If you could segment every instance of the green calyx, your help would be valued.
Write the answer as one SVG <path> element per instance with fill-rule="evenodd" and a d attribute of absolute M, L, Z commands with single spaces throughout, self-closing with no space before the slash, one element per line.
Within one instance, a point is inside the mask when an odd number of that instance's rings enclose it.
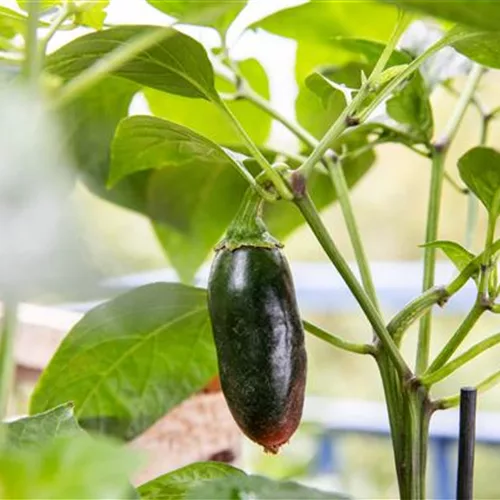
<path fill-rule="evenodd" d="M 262 210 L 264 201 L 254 188 L 249 187 L 244 197 L 241 205 L 234 219 L 228 229 L 225 238 L 217 245 L 216 250 L 227 249 L 232 251 L 242 247 L 273 248 L 279 248 L 284 246 L 269 233 L 262 219 Z"/>

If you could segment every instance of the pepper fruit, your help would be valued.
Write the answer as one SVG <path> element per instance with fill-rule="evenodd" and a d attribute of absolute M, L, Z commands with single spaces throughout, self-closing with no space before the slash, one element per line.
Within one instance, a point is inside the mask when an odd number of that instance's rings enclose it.
<path fill-rule="evenodd" d="M 304 332 L 297 305 L 291 273 L 280 244 L 268 233 L 260 216 L 262 200 L 250 189 L 223 242 L 217 247 L 209 278 L 208 293 L 208 304 L 217 354 L 221 387 L 233 417 L 245 435 L 272 453 L 277 453 L 282 445 L 288 441 L 298 427 L 302 415 L 306 377 L 307 358 L 304 343 Z"/>

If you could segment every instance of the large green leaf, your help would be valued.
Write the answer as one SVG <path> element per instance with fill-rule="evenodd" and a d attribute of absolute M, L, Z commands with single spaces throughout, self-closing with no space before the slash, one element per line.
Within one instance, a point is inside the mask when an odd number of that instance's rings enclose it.
<path fill-rule="evenodd" d="M 461 39 L 453 43 L 453 46 L 457 51 L 482 65 L 498 69 L 500 69 L 500 31 L 480 31 L 458 26 L 451 30 L 447 36 L 451 38 L 461 34 Z"/>
<path fill-rule="evenodd" d="M 67 335 L 38 382 L 31 401 L 31 413 L 43 411 L 63 401 L 74 401 L 75 413 L 82 427 L 126 439 L 133 439 L 176 405 L 206 385 L 216 372 L 216 359 L 206 305 L 206 291 L 177 284 L 156 283 L 138 288 L 91 310 Z"/>
<path fill-rule="evenodd" d="M 124 450 L 122 446 L 100 439 L 93 439 L 81 432 L 80 435 L 56 439 L 36 449 L 29 448 L 15 449 L 6 448 L 0 451 L 0 497 L 6 499 L 76 499 L 107 498 L 120 499 L 135 498 L 134 492 L 129 483 L 128 478 L 138 465 L 138 458 L 130 451 Z"/>
<path fill-rule="evenodd" d="M 224 168 L 233 168 L 237 163 L 233 156 L 215 143 L 188 128 L 172 122 L 149 116 L 133 116 L 123 120 L 118 126 L 112 146 L 112 161 L 109 179 L 109 184 L 113 185 L 122 178 L 138 171 L 147 170 L 160 170 L 179 166 L 183 166 L 190 170 L 194 168 L 210 169 L 219 164 Z M 167 221 L 179 227 L 186 227 L 185 221 L 179 222 L 178 216 L 184 219 L 188 215 L 180 214 L 166 214 Z M 199 198 L 199 193 L 193 189 L 193 196 Z"/>
<path fill-rule="evenodd" d="M 187 128 L 158 118 L 135 116 L 125 120 L 120 124 L 113 145 L 113 162 L 110 179 L 116 180 L 125 175 L 142 170 L 155 170 L 150 175 L 146 197 L 146 210 L 156 223 L 156 231 L 169 259 L 183 280 L 190 282 L 196 271 L 221 236 L 236 212 L 248 183 L 235 172 L 235 157 L 214 143 Z"/>
<path fill-rule="evenodd" d="M 214 27 L 223 34 L 247 3 L 247 0 L 218 1 L 194 0 L 147 0 L 152 6 L 165 13 L 176 18 L 181 22 Z"/>
<path fill-rule="evenodd" d="M 48 56 L 46 66 L 49 71 L 65 78 L 73 78 L 111 52 L 126 45 L 136 38 L 154 30 L 165 30 L 165 38 L 159 43 L 130 59 L 114 72 L 115 75 L 126 78 L 139 84 L 186 97 L 207 99 L 217 102 L 219 98 L 214 86 L 213 68 L 202 45 L 190 37 L 171 28 L 162 28 L 150 26 L 128 26 L 124 25 L 79 37 Z"/>
<path fill-rule="evenodd" d="M 74 408 L 72 403 L 66 403 L 43 413 L 20 419 L 2 425 L 4 441 L 2 443 L 3 447 L 23 449 L 29 447 L 40 447 L 57 438 L 68 436 L 72 436 L 79 435 L 82 431 L 78 424 L 74 414 Z"/>
<path fill-rule="evenodd" d="M 220 144 L 237 144 L 241 140 L 232 123 L 228 121 L 227 115 L 211 102 L 196 100 L 165 93 L 152 89 L 145 89 L 145 95 L 151 111 L 155 115 L 186 126 L 194 130 Z M 246 100 L 227 101 L 228 106 L 238 119 L 247 132 L 257 144 L 265 144 L 269 137 L 271 129 L 271 118 Z M 238 63 L 239 69 L 254 90 L 267 99 L 269 98 L 269 87 L 267 75 L 264 69 L 256 59 L 249 59 Z M 219 92 L 230 93 L 236 92 L 235 85 L 220 77 L 215 77 L 216 87 Z"/>
<path fill-rule="evenodd" d="M 180 500 L 185 499 L 188 494 L 198 487 L 203 487 L 213 480 L 234 476 L 239 477 L 246 477 L 244 472 L 236 468 L 226 464 L 217 462 L 199 462 L 186 466 L 154 479 L 140 486 L 139 491 L 141 498 L 151 500 L 160 500 L 171 499 Z"/>
<path fill-rule="evenodd" d="M 459 171 L 462 179 L 467 186 L 481 201 L 487 209 L 493 219 L 500 217 L 500 152 L 490 148 L 484 147 L 477 147 L 468 151 L 465 155 L 461 157 L 458 163 Z"/>
<path fill-rule="evenodd" d="M 278 35 L 291 38 L 301 42 L 318 43 L 326 43 L 338 36 L 353 36 L 383 41 L 388 39 L 397 21 L 397 9 L 370 0 L 356 1 L 351 0 L 343 1 L 331 1 L 313 0 L 302 5 L 282 10 L 252 24 L 253 28 L 261 28 Z"/>
<path fill-rule="evenodd" d="M 416 10 L 434 16 L 477 28 L 489 30 L 497 30 L 500 25 L 500 3 L 495 0 L 454 0 L 450 1 L 430 0 L 384 0 L 385 2 L 397 5 L 405 9 Z"/>
<path fill-rule="evenodd" d="M 254 475 L 244 477 L 232 476 L 210 482 L 196 488 L 188 494 L 186 498 L 192 500 L 205 500 L 209 499 L 226 500 L 231 500 L 245 498 L 251 498 L 271 500 L 326 500 L 345 499 L 349 497 L 336 493 L 323 491 L 313 488 L 307 487 L 291 481 L 278 481 L 263 477 Z"/>

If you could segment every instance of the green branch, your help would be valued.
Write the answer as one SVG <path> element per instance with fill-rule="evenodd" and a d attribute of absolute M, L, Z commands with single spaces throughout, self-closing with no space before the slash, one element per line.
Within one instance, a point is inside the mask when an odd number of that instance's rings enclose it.
<path fill-rule="evenodd" d="M 433 403 L 433 407 L 438 410 L 451 408 L 459 406 L 460 402 L 460 395 L 456 395 L 449 397 L 441 398 Z M 481 382 L 475 387 L 478 393 L 483 393 L 492 388 L 496 386 L 500 381 L 500 371 L 498 371 Z"/>
<path fill-rule="evenodd" d="M 350 118 L 354 117 L 359 110 L 359 108 L 371 91 L 374 84 L 379 77 L 386 65 L 408 23 L 409 18 L 405 15 L 400 15 L 395 28 L 372 72 L 368 78 L 361 86 L 358 92 L 351 102 L 347 105 L 330 128 L 316 146 L 308 158 L 299 169 L 306 179 L 310 176 L 315 164 L 319 162 L 331 147 L 333 142 L 350 126 Z"/>
<path fill-rule="evenodd" d="M 465 40 L 470 37 L 474 36 L 474 32 L 467 33 L 464 32 L 451 35 L 446 35 L 427 49 L 419 56 L 409 63 L 407 67 L 385 86 L 384 88 L 362 112 L 358 116 L 361 122 L 367 119 L 371 114 L 377 108 L 406 80 L 427 61 L 431 57 L 443 48 L 456 42 Z"/>
<path fill-rule="evenodd" d="M 34 0 L 28 3 L 28 17 L 26 26 L 25 41 L 26 46 L 23 73 L 26 80 L 32 84 L 36 84 L 42 68 L 42 64 L 38 47 L 38 31 L 40 8 L 39 0 Z"/>
<path fill-rule="evenodd" d="M 434 145 L 432 159 L 432 170 L 427 218 L 425 243 L 430 243 L 437 240 L 439 224 L 445 161 L 448 149 L 456 134 L 482 75 L 484 71 L 481 66 L 475 65 L 468 78 L 467 83 L 451 117 L 447 124 L 441 137 Z M 429 362 L 432 312 L 430 311 L 422 317 L 420 324 L 416 363 L 416 375 L 421 374 L 426 370 Z M 424 272 L 422 290 L 425 291 L 434 285 L 435 274 L 436 248 L 428 246 L 424 252 Z"/>
<path fill-rule="evenodd" d="M 237 96 L 237 97 L 245 99 L 282 124 L 299 139 L 305 144 L 313 148 L 318 144 L 318 140 L 306 130 L 294 121 L 287 118 L 276 110 L 271 104 L 271 103 L 262 97 L 256 92 L 245 82 L 239 90 Z"/>
<path fill-rule="evenodd" d="M 267 174 L 268 179 L 272 182 L 277 191 L 282 198 L 289 201 L 290 201 L 294 198 L 282 176 L 273 168 L 253 141 L 239 121 L 222 99 L 218 104 L 222 110 L 231 122 L 243 141 L 247 147 L 250 153 L 261 167 L 263 171 Z"/>
<path fill-rule="evenodd" d="M 444 164 L 445 156 L 444 151 L 435 149 L 432 160 L 432 168 L 428 209 L 425 242 L 429 243 L 437 240 L 438 232 L 440 209 L 444 176 Z M 430 309 L 420 320 L 419 336 L 418 341 L 416 365 L 416 371 L 417 375 L 423 372 L 427 368 L 430 349 L 431 323 L 432 319 Z M 424 273 L 422 287 L 422 291 L 424 292 L 434 286 L 435 265 L 436 255 L 436 249 L 432 247 L 426 247 L 424 251 Z"/>
<path fill-rule="evenodd" d="M 348 186 L 340 160 L 327 156 L 324 160 L 329 172 L 333 185 L 334 185 L 354 251 L 356 260 L 364 287 L 370 299 L 377 309 L 379 308 L 377 300 L 377 296 L 366 254 L 354 213 L 350 198 Z"/>
<path fill-rule="evenodd" d="M 331 238 L 318 213 L 312 201 L 307 193 L 301 193 L 296 196 L 295 202 L 317 239 L 354 296 L 365 314 L 380 342 L 386 351 L 398 373 L 403 380 L 409 380 L 413 375 L 386 328 L 375 306 L 366 293 L 358 281 L 345 260 L 342 256 Z M 305 185 L 305 179 L 295 181 L 299 185 Z M 295 175 L 301 176 L 300 172 L 294 172 Z"/>
<path fill-rule="evenodd" d="M 303 320 L 304 328 L 310 333 L 320 339 L 336 347 L 348 352 L 359 354 L 365 354 L 374 355 L 375 351 L 372 345 L 366 344 L 360 344 L 348 342 L 337 336 L 307 321 Z"/>
<path fill-rule="evenodd" d="M 431 372 L 420 378 L 422 384 L 428 387 L 444 379 L 467 363 L 471 361 L 482 353 L 500 343 L 500 333 L 487 338 L 472 347 L 456 358 L 435 371 Z"/>
<path fill-rule="evenodd" d="M 401 343 L 403 335 L 415 321 L 419 319 L 424 314 L 433 306 L 437 304 L 443 306 L 450 296 L 445 287 L 435 287 L 428 290 L 405 306 L 403 309 L 394 316 L 387 326 L 388 331 L 390 332 L 396 344 L 399 346 Z"/>
<path fill-rule="evenodd" d="M 69 17 L 74 14 L 74 9 L 73 4 L 66 0 L 65 0 L 56 18 L 52 22 L 49 27 L 47 32 L 44 37 L 40 39 L 38 48 L 40 55 L 41 60 L 43 61 L 45 57 L 49 43 L 53 37 Z"/>
<path fill-rule="evenodd" d="M 474 326 L 485 311 L 484 307 L 477 303 L 476 303 L 455 333 L 449 340 L 435 359 L 430 366 L 422 376 L 424 378 L 436 371 L 444 365 L 456 351 Z"/>
<path fill-rule="evenodd" d="M 0 339 L 0 421 L 6 416 L 7 408 L 12 384 L 14 376 L 15 365 L 14 354 L 14 339 L 17 320 L 17 303 L 13 302 L 4 301 L 3 308 L 2 329 Z"/>

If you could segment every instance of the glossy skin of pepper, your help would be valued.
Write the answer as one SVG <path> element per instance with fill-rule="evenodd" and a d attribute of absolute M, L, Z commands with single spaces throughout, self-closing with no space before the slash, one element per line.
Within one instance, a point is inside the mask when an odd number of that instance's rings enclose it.
<path fill-rule="evenodd" d="M 304 333 L 296 301 L 293 283 L 288 263 L 279 248 L 267 248 L 245 246 L 232 250 L 225 248 L 219 249 L 212 266 L 208 290 L 208 302 L 217 353 L 221 386 L 232 415 L 244 434 L 270 452 L 276 453 L 283 444 L 287 442 L 299 425 L 303 408 L 307 361 L 304 343 Z"/>

